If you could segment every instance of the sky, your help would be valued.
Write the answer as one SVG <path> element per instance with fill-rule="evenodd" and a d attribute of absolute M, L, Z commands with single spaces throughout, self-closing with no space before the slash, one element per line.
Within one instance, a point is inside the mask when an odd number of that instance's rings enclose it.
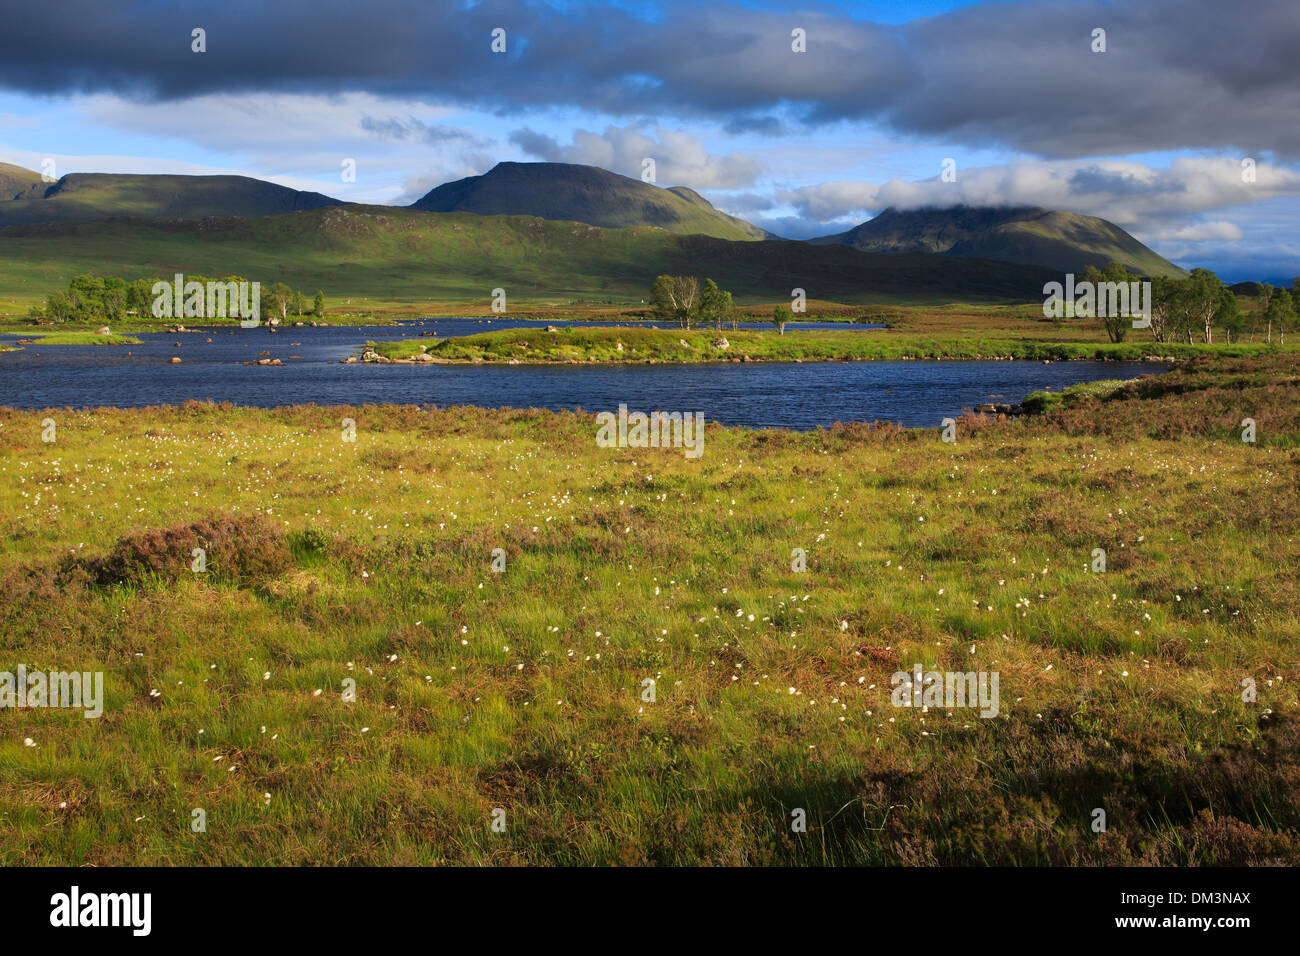
<path fill-rule="evenodd" d="M 1227 281 L 1290 282 L 1300 271 L 1300 7 L 1298 0 L 1061 0 L 994 3 L 953 0 L 836 3 L 558 2 L 403 0 L 223 0 L 217 2 L 49 0 L 9 6 L 0 35 L 0 161 L 52 172 L 235 173 L 357 202 L 407 204 L 444 182 L 485 172 L 499 161 L 585 162 L 640 179 L 650 158 L 658 186 L 689 185 L 722 209 L 789 239 L 842 232 L 890 206 L 1034 205 L 1109 218 L 1182 267 L 1210 267 Z M 493 51 L 494 31 L 504 31 L 504 52 Z"/>

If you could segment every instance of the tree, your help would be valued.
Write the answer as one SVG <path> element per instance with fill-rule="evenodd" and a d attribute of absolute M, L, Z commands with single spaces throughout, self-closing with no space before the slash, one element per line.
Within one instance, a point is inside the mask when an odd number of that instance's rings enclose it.
<path fill-rule="evenodd" d="M 778 305 L 774 308 L 772 321 L 774 326 L 778 328 L 779 334 L 783 335 L 785 326 L 789 321 L 793 321 L 794 316 L 792 311 L 788 306 L 782 305 Z"/>
<path fill-rule="evenodd" d="M 1161 343 L 1165 342 L 1170 334 L 1181 286 L 1178 280 L 1167 276 L 1156 276 L 1151 279 L 1151 330 L 1154 340 Z"/>
<path fill-rule="evenodd" d="M 71 280 L 68 296 L 71 301 L 75 318 L 92 318 L 102 311 L 102 301 L 104 289 L 104 280 L 100 277 L 89 275 L 77 275 Z"/>
<path fill-rule="evenodd" d="M 1260 283 L 1258 287 L 1259 291 L 1258 295 L 1260 307 L 1252 311 L 1253 318 L 1250 339 L 1253 342 L 1255 334 L 1258 329 L 1258 325 L 1261 318 L 1266 312 L 1274 290 L 1270 283 Z"/>
<path fill-rule="evenodd" d="M 45 311 L 46 315 L 54 322 L 66 322 L 74 317 L 74 309 L 72 301 L 67 293 L 59 291 L 51 294 L 47 297 Z"/>
<path fill-rule="evenodd" d="M 683 329 L 690 329 L 692 320 L 699 305 L 701 290 L 699 281 L 696 277 L 678 276 L 673 279 L 674 297 L 678 303 L 677 314 L 678 321 Z"/>
<path fill-rule="evenodd" d="M 1244 326 L 1244 317 L 1240 310 L 1236 294 L 1224 284 L 1221 293 L 1221 301 L 1216 311 L 1216 319 L 1224 330 L 1226 343 L 1231 344 L 1235 336 L 1239 340 L 1241 331 Z"/>
<path fill-rule="evenodd" d="M 1223 293 L 1226 287 L 1212 271 L 1202 268 L 1197 268 L 1192 270 L 1184 284 L 1186 298 L 1185 305 L 1187 340 L 1191 345 L 1192 328 L 1202 329 L 1203 343 L 1212 345 L 1212 325 L 1221 310 L 1226 304 Z"/>
<path fill-rule="evenodd" d="M 322 291 L 318 291 L 315 296 L 313 308 L 313 313 L 318 317 L 324 318 L 325 312 L 325 299 Z"/>
<path fill-rule="evenodd" d="M 127 288 L 125 306 L 127 311 L 142 315 L 151 315 L 153 298 L 152 288 L 155 281 L 148 279 L 139 279 L 130 283 Z"/>
<path fill-rule="evenodd" d="M 1116 261 L 1110 261 L 1101 272 L 1090 266 L 1085 270 L 1084 279 L 1092 282 L 1095 296 L 1095 314 L 1100 315 L 1102 324 L 1111 342 L 1118 343 L 1123 341 L 1130 328 L 1137 304 L 1131 300 L 1131 283 L 1134 278 L 1123 265 Z"/>
<path fill-rule="evenodd" d="M 688 330 L 700 300 L 700 283 L 695 277 L 661 275 L 656 278 L 652 288 L 650 300 L 652 313 L 657 317 L 667 321 L 675 321 Z"/>
<path fill-rule="evenodd" d="M 291 300 L 292 290 L 285 283 L 277 282 L 263 292 L 263 310 L 272 314 L 279 312 L 281 321 L 286 319 Z"/>
<path fill-rule="evenodd" d="M 291 308 L 300 319 L 306 308 L 306 301 L 304 295 L 299 291 L 295 290 L 292 294 L 291 299 Z"/>
<path fill-rule="evenodd" d="M 711 278 L 706 278 L 698 309 L 699 319 L 702 326 L 713 322 L 717 331 L 721 331 L 724 316 L 730 304 L 730 293 L 722 292 Z"/>
<path fill-rule="evenodd" d="M 722 291 L 720 295 L 720 300 L 717 324 L 717 330 L 721 331 L 724 323 L 729 321 L 734 330 L 736 322 L 736 310 L 731 291 Z"/>
<path fill-rule="evenodd" d="M 669 321 L 675 319 L 677 306 L 673 293 L 673 277 L 668 275 L 660 275 L 654 281 L 650 296 L 650 308 L 653 315 L 662 321 Z"/>
<path fill-rule="evenodd" d="M 1273 291 L 1265 313 L 1265 319 L 1267 323 L 1267 340 L 1270 344 L 1274 324 L 1278 326 L 1281 340 L 1284 344 L 1285 331 L 1296 321 L 1296 314 L 1293 299 L 1286 289 L 1280 288 Z"/>

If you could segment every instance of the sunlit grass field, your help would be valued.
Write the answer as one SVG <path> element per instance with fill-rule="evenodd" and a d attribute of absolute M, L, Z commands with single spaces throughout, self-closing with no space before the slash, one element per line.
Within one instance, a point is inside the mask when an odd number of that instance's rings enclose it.
<path fill-rule="evenodd" d="M 1292 355 L 1209 359 L 1017 422 L 963 417 L 952 445 L 935 431 L 853 425 L 803 434 L 708 427 L 701 459 L 677 449 L 600 449 L 591 414 L 380 406 L 259 410 L 191 403 L 179 409 L 0 411 L 0 668 L 105 671 L 105 715 L 50 709 L 0 710 L 0 862 L 7 864 L 1269 864 L 1300 862 L 1300 492 L 1300 367 Z M 1000 712 L 893 706 L 890 675 L 920 665 L 944 671 L 997 671 Z M 207 571 L 192 571 L 192 548 L 206 549 Z M 1256 421 L 1256 443 L 1241 441 L 1242 419 Z M 1106 572 L 1091 571 L 1096 548 L 1106 551 Z M 795 548 L 806 550 L 806 572 L 792 570 Z"/>

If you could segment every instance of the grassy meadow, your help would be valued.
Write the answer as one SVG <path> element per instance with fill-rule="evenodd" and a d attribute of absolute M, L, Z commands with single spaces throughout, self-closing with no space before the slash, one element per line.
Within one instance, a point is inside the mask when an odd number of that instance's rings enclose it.
<path fill-rule="evenodd" d="M 800 433 L 707 427 L 701 459 L 674 449 L 600 449 L 591 414 L 380 406 L 262 410 L 194 403 L 179 408 L 0 411 L 0 668 L 105 671 L 105 715 L 53 709 L 0 710 L 0 863 L 9 864 L 1293 864 L 1300 859 L 1300 491 L 1300 366 L 1292 354 L 1197 357 L 1165 375 L 1098 389 L 1016 421 L 964 416 L 950 445 L 936 431 L 853 425 Z M 928 669 L 999 672 L 1000 712 L 893 707 L 890 675 L 918 663 Z M 1257 422 L 1257 442 L 1240 440 L 1245 417 Z M 1095 548 L 1107 552 L 1105 574 L 1090 570 Z M 191 570 L 193 548 L 206 549 L 206 571 Z M 806 549 L 806 571 L 792 570 L 793 549 Z M 791 831 L 800 808 L 808 831 Z"/>

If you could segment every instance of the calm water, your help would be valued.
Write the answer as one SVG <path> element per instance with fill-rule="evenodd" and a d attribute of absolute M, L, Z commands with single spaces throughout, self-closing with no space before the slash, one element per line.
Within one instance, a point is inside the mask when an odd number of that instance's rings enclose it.
<path fill-rule="evenodd" d="M 193 398 L 256 406 L 383 403 L 562 409 L 615 410 L 620 402 L 634 411 L 702 411 L 707 420 L 736 425 L 805 429 L 837 422 L 883 420 L 910 426 L 938 426 L 940 419 L 986 401 L 1017 402 L 1031 391 L 1105 378 L 1130 378 L 1153 370 L 1139 363 L 930 362 L 768 363 L 702 365 L 554 366 L 340 365 L 365 341 L 418 336 L 420 331 L 437 331 L 439 338 L 505 328 L 547 324 L 510 320 L 439 319 L 398 327 L 209 329 L 199 333 L 145 333 L 140 346 L 35 347 L 0 355 L 0 406 L 27 408 L 177 404 Z M 241 363 L 262 357 L 281 358 L 283 367 L 247 366 Z M 867 326 L 803 323 L 800 327 L 867 331 Z M 168 363 L 173 355 L 183 358 L 181 365 Z"/>

